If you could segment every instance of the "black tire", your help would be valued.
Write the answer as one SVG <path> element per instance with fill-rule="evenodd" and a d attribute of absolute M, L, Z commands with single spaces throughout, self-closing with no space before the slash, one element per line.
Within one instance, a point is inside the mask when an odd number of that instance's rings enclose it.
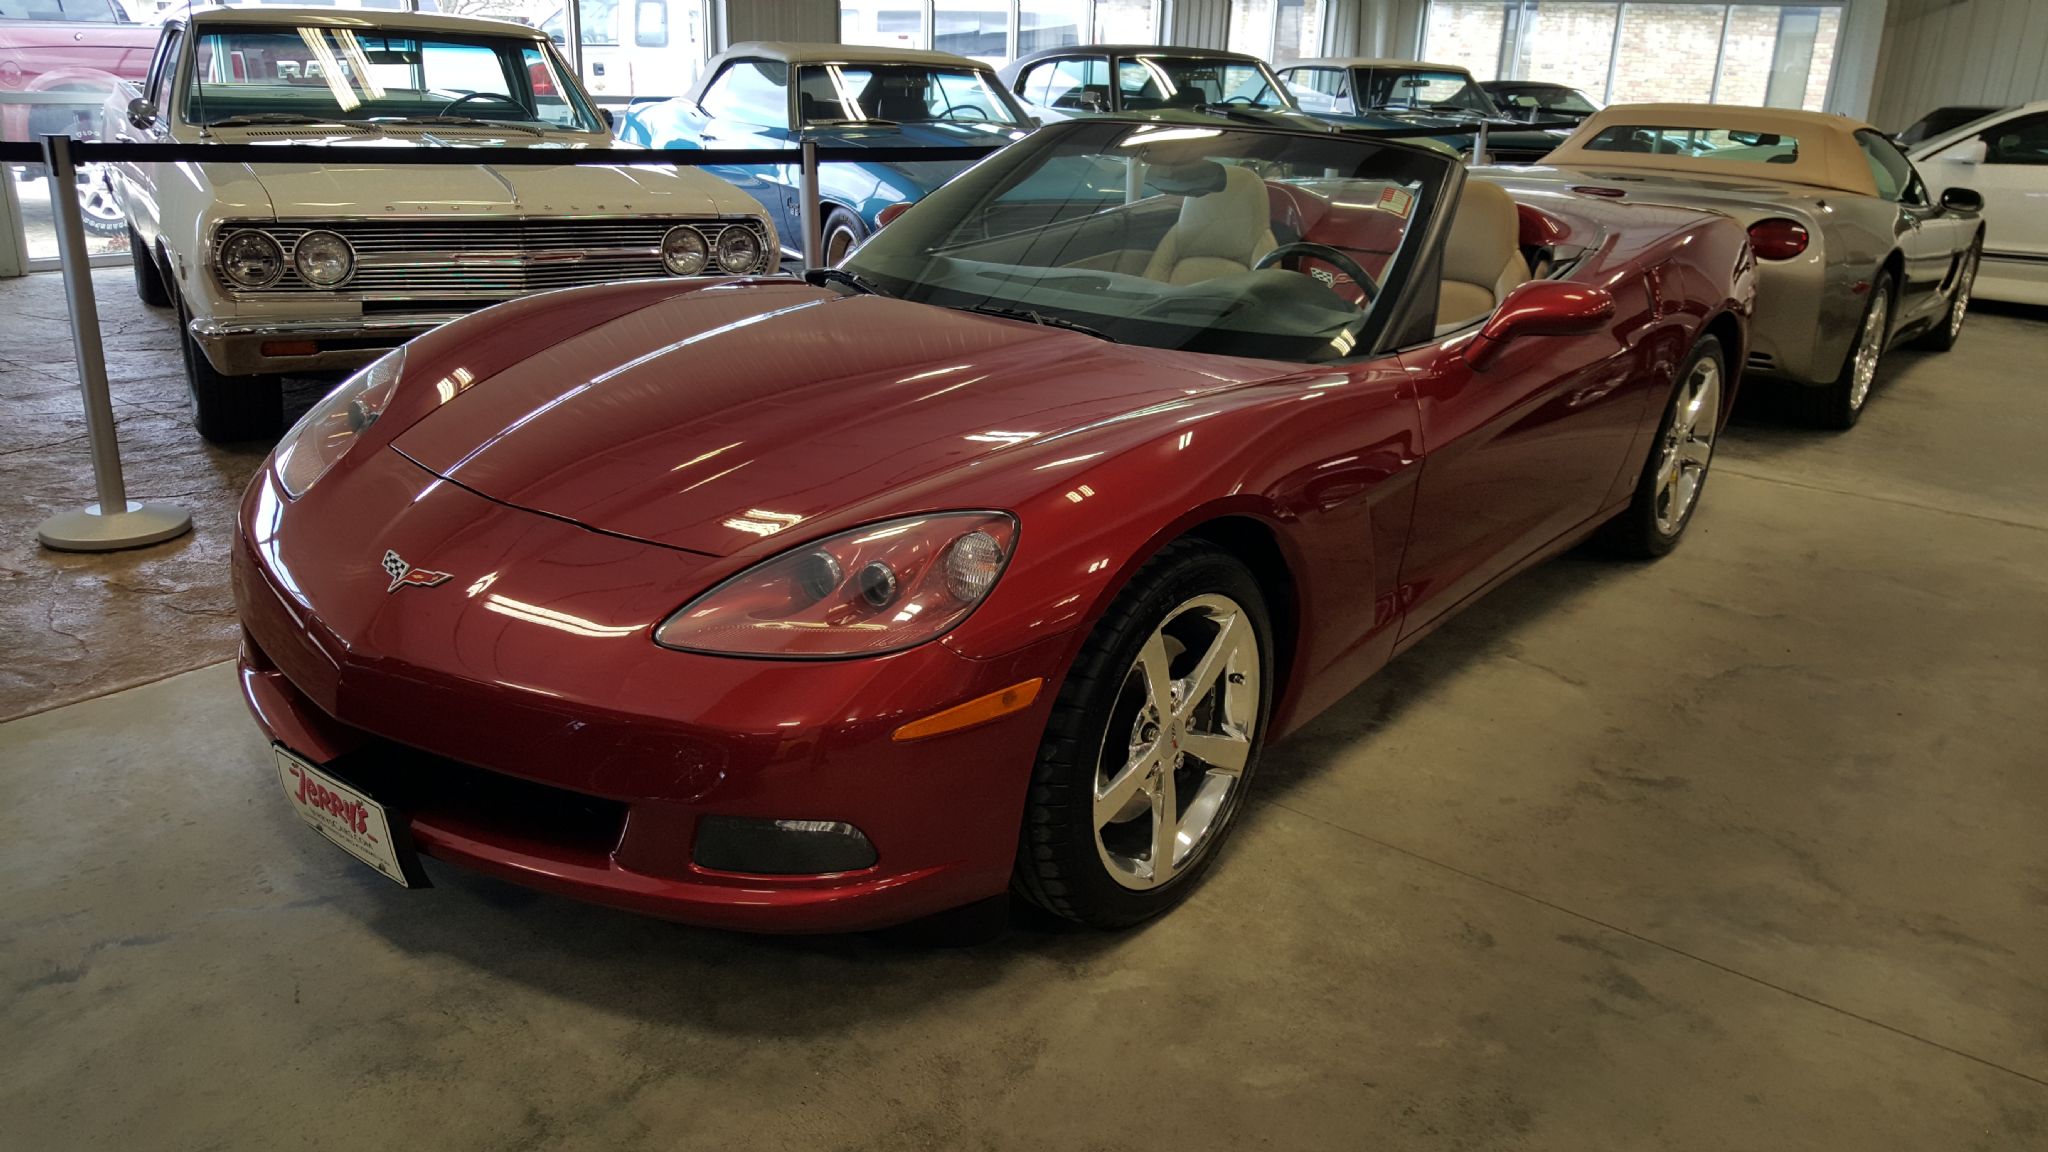
<path fill-rule="evenodd" d="M 1950 351 L 1957 344 L 1971 297 L 1971 293 L 1981 256 L 1981 236 L 1971 243 L 1958 268 L 1956 284 L 1952 290 L 1949 308 L 1945 312 L 1941 321 L 1916 342 L 1919 347 L 1942 352 Z"/>
<path fill-rule="evenodd" d="M 217 372 L 189 331 L 189 316 L 180 298 L 177 309 L 180 338 L 190 393 L 194 425 L 203 439 L 217 444 L 276 439 L 282 431 L 282 379 L 273 375 L 231 376 Z"/>
<path fill-rule="evenodd" d="M 1894 291 L 1890 276 L 1881 272 L 1874 280 L 1857 332 L 1837 378 L 1827 385 L 1802 387 L 1802 402 L 1807 422 L 1817 427 L 1846 431 L 1857 423 L 1875 387 L 1876 374 L 1881 370 L 1881 359 L 1890 337 L 1890 320 Z M 1882 307 L 1885 319 L 1876 335 L 1876 357 L 1867 386 L 1859 394 L 1857 382 L 1859 354 L 1869 336 L 1873 316 Z"/>
<path fill-rule="evenodd" d="M 1184 899 L 1218 856 L 1254 776 L 1271 706 L 1273 648 L 1266 602 L 1255 577 L 1240 561 L 1209 543 L 1186 538 L 1163 549 L 1134 576 L 1090 634 L 1061 687 L 1042 742 L 1030 784 L 1012 886 L 1025 899 L 1061 917 L 1102 928 L 1126 927 L 1160 914 Z M 1256 644 L 1258 681 L 1246 694 L 1256 696 L 1243 768 L 1216 805 L 1206 831 L 1170 878 L 1142 890 L 1116 880 L 1098 848 L 1094 791 L 1112 724 L 1134 729 L 1144 700 L 1138 657 L 1171 614 L 1176 628 L 1193 619 L 1197 628 L 1211 625 L 1187 606 L 1199 597 L 1221 597 L 1235 603 Z M 1242 672 L 1218 675 L 1214 688 L 1197 696 L 1190 719 L 1206 715 L 1211 726 L 1225 706 L 1221 693 L 1243 684 Z M 1216 775 L 1197 760 L 1188 759 L 1170 775 L 1177 793 L 1191 797 Z M 1179 676 L 1179 662 L 1195 663 L 1202 653 L 1191 646 L 1174 655 L 1170 665 Z M 1173 748 L 1196 733 L 1193 724 L 1173 737 Z M 1222 626 L 1213 635 L 1220 645 L 1230 630 Z M 1146 737 L 1164 751 L 1163 733 Z M 1136 702 L 1131 697 L 1133 672 L 1139 674 Z M 1135 823 L 1104 826 L 1139 830 Z"/>
<path fill-rule="evenodd" d="M 1650 559 L 1666 555 L 1676 547 L 1697 508 L 1711 467 L 1711 451 L 1728 406 L 1726 355 L 1717 336 L 1702 335 L 1680 367 L 1630 504 L 1602 528 L 1597 544 L 1613 555 L 1634 559 Z M 1703 443 L 1708 455 L 1699 464 L 1683 508 L 1672 514 L 1666 507 L 1671 494 L 1663 483 L 1666 471 L 1681 445 Z M 1709 399 L 1701 401 L 1695 385 L 1703 368 L 1712 370 L 1714 382 Z M 1710 430 L 1703 442 L 1697 437 L 1697 420 L 1710 421 Z M 1698 414 L 1690 426 L 1681 427 L 1681 411 L 1692 412 L 1697 406 Z"/>
<path fill-rule="evenodd" d="M 172 304 L 171 296 L 152 252 L 141 240 L 131 223 L 126 229 L 137 295 L 144 304 L 156 307 L 166 307 Z"/>
<path fill-rule="evenodd" d="M 827 212 L 822 226 L 819 252 L 823 264 L 828 267 L 836 266 L 849 252 L 866 238 L 867 230 L 858 215 L 844 208 L 834 207 Z M 835 245 L 840 249 L 834 253 Z"/>

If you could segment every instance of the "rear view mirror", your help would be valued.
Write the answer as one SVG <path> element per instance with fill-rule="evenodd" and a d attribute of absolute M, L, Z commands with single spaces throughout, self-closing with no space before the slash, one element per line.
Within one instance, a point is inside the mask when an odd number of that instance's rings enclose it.
<path fill-rule="evenodd" d="M 1980 213 L 1985 205 L 1981 194 L 1969 188 L 1957 187 L 1950 187 L 1941 194 L 1940 205 L 1945 210 L 1963 213 Z"/>
<path fill-rule="evenodd" d="M 1509 342 L 1526 337 L 1574 335 L 1597 331 L 1613 318 L 1615 307 L 1613 297 L 1606 289 L 1571 281 L 1539 280 L 1524 283 L 1511 291 L 1484 325 L 1466 352 L 1466 358 L 1475 370 L 1485 370 Z"/>
<path fill-rule="evenodd" d="M 1964 164 L 1979 164 L 1984 162 L 1988 155 L 1988 146 L 1982 137 L 1973 137 L 1942 151 L 1934 158 Z"/>

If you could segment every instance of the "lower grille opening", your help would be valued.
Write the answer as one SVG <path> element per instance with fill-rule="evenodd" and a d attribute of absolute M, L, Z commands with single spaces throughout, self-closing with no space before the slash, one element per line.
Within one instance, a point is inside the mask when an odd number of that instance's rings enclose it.
<path fill-rule="evenodd" d="M 500 774 L 379 738 L 374 739 L 323 767 L 378 801 L 434 823 L 437 817 L 490 832 L 581 853 L 602 856 L 613 851 L 621 837 L 629 808 L 623 803 Z"/>

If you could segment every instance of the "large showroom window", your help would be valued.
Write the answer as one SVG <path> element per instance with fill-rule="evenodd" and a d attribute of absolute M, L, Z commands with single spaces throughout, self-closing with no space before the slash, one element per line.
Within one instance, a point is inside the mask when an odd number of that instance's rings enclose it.
<path fill-rule="evenodd" d="M 1263 57 L 1278 68 L 1302 59 L 1320 56 L 1325 0 L 1232 0 L 1228 27 L 1228 47 L 1232 50 Z"/>
<path fill-rule="evenodd" d="M 1524 79 L 1566 83 L 1603 102 L 1662 101 L 1735 103 L 1820 110 L 1825 102 L 1841 26 L 1841 3 L 1709 3 L 1675 0 L 1433 0 L 1428 9 L 1423 54 L 1430 61 L 1463 65 L 1481 79 Z"/>
<path fill-rule="evenodd" d="M 614 102 L 636 97 L 683 95 L 695 82 L 708 55 L 706 0 L 578 0 L 577 11 L 580 23 L 581 71 L 585 88 L 601 101 Z M 566 46 L 565 12 L 562 4 L 549 4 L 540 25 L 558 44 Z M 444 3 L 443 10 L 454 11 L 460 6 Z"/>
<path fill-rule="evenodd" d="M 840 38 L 843 43 L 908 48 L 933 48 L 1001 65 L 1010 59 L 1045 49 L 1087 43 L 1155 43 L 1159 26 L 1160 0 L 840 0 Z M 1279 0 L 1297 5 L 1305 0 Z M 1269 9 L 1275 0 L 1261 0 Z"/>

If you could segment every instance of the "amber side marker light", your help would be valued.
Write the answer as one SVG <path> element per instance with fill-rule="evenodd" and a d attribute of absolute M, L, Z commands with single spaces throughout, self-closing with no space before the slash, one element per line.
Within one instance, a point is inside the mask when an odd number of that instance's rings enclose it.
<path fill-rule="evenodd" d="M 1043 678 L 1034 678 L 963 703 L 901 726 L 893 734 L 893 739 L 900 742 L 914 741 L 987 723 L 1028 707 L 1033 703 L 1043 684 Z"/>

